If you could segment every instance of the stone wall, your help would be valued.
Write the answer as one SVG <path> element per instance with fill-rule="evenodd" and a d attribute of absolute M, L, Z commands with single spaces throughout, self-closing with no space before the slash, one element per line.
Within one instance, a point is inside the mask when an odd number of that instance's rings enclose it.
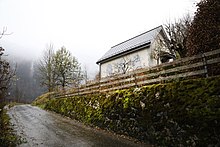
<path fill-rule="evenodd" d="M 70 98 L 58 98 L 60 99 L 51 98 L 44 101 L 44 105 L 42 105 L 40 98 L 35 101 L 34 104 L 43 106 L 46 109 L 53 111 L 80 121 L 90 125 L 97 126 L 117 133 L 131 136 L 147 143 L 165 146 L 197 146 L 220 145 L 220 77 L 215 77 L 209 78 L 181 81 L 165 84 L 157 84 L 149 86 L 145 86 L 140 88 L 134 88 L 122 90 L 100 95 L 75 96 Z"/>

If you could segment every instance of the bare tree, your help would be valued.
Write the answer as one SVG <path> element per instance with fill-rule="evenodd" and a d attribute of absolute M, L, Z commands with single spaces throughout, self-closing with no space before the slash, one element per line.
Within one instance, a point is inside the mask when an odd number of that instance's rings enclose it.
<path fill-rule="evenodd" d="M 129 71 L 132 67 L 132 60 L 131 59 L 127 57 L 123 57 L 121 60 L 121 62 L 114 65 L 115 70 L 115 74 L 122 73 L 124 74 L 128 72 L 126 71 Z"/>
<path fill-rule="evenodd" d="M 85 83 L 87 83 L 89 80 L 88 75 L 88 71 L 86 66 L 84 66 L 84 74 L 83 72 L 84 77 L 83 75 L 84 79 L 83 77 Z"/>
<path fill-rule="evenodd" d="M 44 52 L 43 56 L 37 63 L 37 76 L 39 77 L 41 85 L 46 86 L 49 92 L 53 91 L 55 87 L 55 82 L 57 77 L 56 76 L 54 72 L 55 68 L 54 63 L 54 56 L 55 54 L 53 49 L 53 45 L 51 43 L 50 46 L 49 44 Z"/>
<path fill-rule="evenodd" d="M 185 57 L 187 52 L 186 41 L 188 35 L 188 31 L 190 26 L 192 22 L 192 17 L 188 14 L 183 17 L 183 18 L 178 20 L 173 23 L 169 23 L 165 24 L 165 29 L 168 35 L 169 39 L 169 48 L 171 53 L 175 52 L 174 51 L 178 53 L 180 57 Z"/>
<path fill-rule="evenodd" d="M 155 47 L 151 53 L 152 58 L 153 58 L 157 61 L 157 65 L 161 64 L 160 63 L 160 62 L 164 63 L 169 61 L 171 59 L 175 59 L 176 57 L 176 52 L 175 54 L 174 50 L 170 49 L 170 45 L 167 40 L 166 40 L 162 38 L 158 37 L 159 38 L 155 38 L 156 43 Z"/>
<path fill-rule="evenodd" d="M 140 58 L 138 54 L 137 55 L 130 57 L 132 56 L 126 56 L 122 58 L 121 59 L 119 63 L 115 63 L 114 66 L 114 72 L 112 73 L 113 75 L 120 74 L 124 74 L 128 72 L 129 71 L 137 70 L 135 69 L 142 67 L 139 65 L 140 66 L 135 65 L 139 62 L 140 62 Z"/>
<path fill-rule="evenodd" d="M 6 33 L 7 31 L 7 27 L 3 27 L 2 32 L 0 32 L 0 40 L 3 36 L 7 35 L 11 35 L 13 33 Z"/>

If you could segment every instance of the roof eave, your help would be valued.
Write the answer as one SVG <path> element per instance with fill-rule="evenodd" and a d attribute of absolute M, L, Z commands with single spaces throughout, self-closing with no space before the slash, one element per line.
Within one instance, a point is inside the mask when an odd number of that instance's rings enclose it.
<path fill-rule="evenodd" d="M 129 50 L 125 52 L 122 52 L 118 54 L 112 56 L 105 59 L 100 60 L 96 62 L 96 64 L 105 63 L 109 61 L 113 60 L 122 56 L 127 55 L 136 51 L 141 50 L 147 47 L 147 48 L 150 47 L 151 43 L 152 42 L 148 42 L 148 43 L 142 45 L 134 48 L 132 48 Z"/>

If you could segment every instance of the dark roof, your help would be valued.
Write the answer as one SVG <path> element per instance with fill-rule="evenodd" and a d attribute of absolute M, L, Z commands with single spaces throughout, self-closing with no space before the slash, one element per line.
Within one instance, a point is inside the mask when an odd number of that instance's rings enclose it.
<path fill-rule="evenodd" d="M 146 44 L 149 44 L 153 42 L 153 41 L 161 30 L 163 29 L 162 26 L 160 26 L 153 29 L 143 33 L 130 39 L 123 42 L 114 46 L 109 50 L 96 62 L 97 64 L 105 60 L 107 60 L 120 54 L 126 52 L 131 51 L 133 49 L 137 48 Z"/>

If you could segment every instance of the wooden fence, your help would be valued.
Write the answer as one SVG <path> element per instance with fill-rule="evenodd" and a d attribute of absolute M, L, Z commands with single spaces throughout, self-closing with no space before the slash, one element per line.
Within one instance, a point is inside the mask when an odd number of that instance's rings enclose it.
<path fill-rule="evenodd" d="M 214 76 L 209 74 L 212 67 L 219 68 L 218 71 L 220 71 L 220 53 L 220 49 L 212 51 L 190 57 L 178 59 L 168 63 L 164 63 L 154 67 L 147 68 L 141 69 L 131 72 L 124 74 L 117 75 L 110 77 L 103 78 L 100 80 L 95 81 L 91 81 L 87 84 L 82 85 L 78 88 L 73 89 L 68 92 L 64 94 L 57 95 L 57 97 L 67 97 L 76 95 L 80 95 L 98 93 L 108 92 L 120 89 L 124 89 L 132 87 L 138 87 L 157 83 L 161 83 L 170 82 L 176 80 L 195 78 L 201 77 L 205 77 Z M 220 72 L 216 73 L 220 75 Z"/>

